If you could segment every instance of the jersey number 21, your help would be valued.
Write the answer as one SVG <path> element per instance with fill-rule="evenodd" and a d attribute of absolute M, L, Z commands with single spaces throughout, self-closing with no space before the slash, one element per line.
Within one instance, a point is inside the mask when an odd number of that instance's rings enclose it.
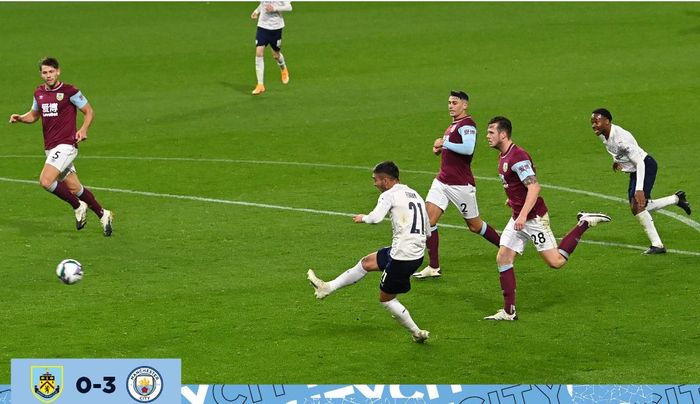
<path fill-rule="evenodd" d="M 413 221 L 411 231 L 412 234 L 420 234 L 425 235 L 424 222 L 424 218 L 422 205 L 419 203 L 409 202 L 409 210 L 413 210 Z M 420 220 L 418 220 L 418 214 L 420 214 Z"/>

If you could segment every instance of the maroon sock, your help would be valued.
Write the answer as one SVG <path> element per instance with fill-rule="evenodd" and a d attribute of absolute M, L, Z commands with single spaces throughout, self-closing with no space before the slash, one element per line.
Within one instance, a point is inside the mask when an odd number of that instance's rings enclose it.
<path fill-rule="evenodd" d="M 78 198 L 70 192 L 70 190 L 67 185 L 63 182 L 57 182 L 57 184 L 53 191 L 49 191 L 61 199 L 65 201 L 71 205 L 73 209 L 77 209 L 80 205 Z"/>
<path fill-rule="evenodd" d="M 90 209 L 100 218 L 102 217 L 103 213 L 103 209 L 90 190 L 84 187 L 83 186 L 82 193 L 77 197 L 81 200 L 87 203 Z"/>
<path fill-rule="evenodd" d="M 439 254 L 438 250 L 439 244 L 439 234 L 436 226 L 435 229 L 431 231 L 431 236 L 427 240 L 426 246 L 427 246 L 430 261 L 429 265 L 433 268 L 439 268 Z"/>
<path fill-rule="evenodd" d="M 494 228 L 484 222 L 486 226 L 486 231 L 482 235 L 484 238 L 493 244 L 497 247 L 501 246 L 500 245 L 500 235 L 496 232 Z"/>
<path fill-rule="evenodd" d="M 566 254 L 561 254 L 568 258 L 572 254 L 577 246 L 580 239 L 583 234 L 589 227 L 588 222 L 582 222 L 578 224 L 563 238 L 558 247 L 561 253 L 562 249 Z"/>
<path fill-rule="evenodd" d="M 504 271 L 500 272 L 500 282 L 503 293 L 504 299 L 504 309 L 506 313 L 511 314 L 515 311 L 516 293 L 516 280 L 514 272 L 514 268 L 512 265 L 508 265 L 509 268 Z M 499 267 L 499 271 L 501 271 L 501 267 Z"/>

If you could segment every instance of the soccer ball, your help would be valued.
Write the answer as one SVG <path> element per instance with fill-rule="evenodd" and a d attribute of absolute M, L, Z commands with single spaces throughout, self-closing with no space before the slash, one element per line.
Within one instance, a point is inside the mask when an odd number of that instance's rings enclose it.
<path fill-rule="evenodd" d="M 65 259 L 59 263 L 56 269 L 56 274 L 59 279 L 65 284 L 69 284 L 69 285 L 77 283 L 81 280 L 83 276 L 82 265 L 78 261 L 71 259 Z"/>

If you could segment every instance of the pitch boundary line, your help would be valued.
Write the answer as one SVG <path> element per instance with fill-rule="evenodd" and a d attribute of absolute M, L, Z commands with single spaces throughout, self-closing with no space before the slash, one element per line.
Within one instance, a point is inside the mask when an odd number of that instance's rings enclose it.
<path fill-rule="evenodd" d="M 102 191 L 144 196 L 185 200 L 200 202 L 214 203 L 261 208 L 262 208 L 326 215 L 351 217 L 355 214 L 332 211 L 293 207 L 285 206 L 224 199 L 162 193 L 115 188 L 88 186 L 92 189 Z M 618 247 L 643 251 L 647 248 L 646 247 L 617 243 L 586 240 L 582 240 L 579 242 L 589 244 Z M 0 181 L 5 182 L 36 185 L 36 181 L 0 177 Z M 685 255 L 700 256 L 700 252 L 686 251 L 682 250 L 668 249 L 669 252 Z M 446 224 L 440 224 L 439 227 L 458 229 L 467 229 L 463 226 Z"/>
<path fill-rule="evenodd" d="M 330 168 L 337 168 L 361 170 L 371 170 L 367 167 L 354 165 L 344 165 L 320 163 L 293 162 L 281 161 L 208 158 L 161 157 L 117 156 L 81 156 L 80 159 L 115 160 L 170 161 L 206 162 L 221 163 L 245 164 L 278 165 Z M 627 204 L 627 200 L 623 198 L 611 196 L 599 193 L 571 188 L 540 183 L 542 188 L 584 195 Z M 700 232 L 700 223 L 680 214 L 663 209 L 655 211 L 655 212 L 672 218 Z M 39 158 L 44 159 L 45 157 L 38 155 L 0 155 L 0 158 Z M 411 170 L 406 169 L 401 171 L 409 173 L 434 175 L 435 171 Z M 475 176 L 475 179 L 501 182 L 499 178 L 491 177 Z"/>

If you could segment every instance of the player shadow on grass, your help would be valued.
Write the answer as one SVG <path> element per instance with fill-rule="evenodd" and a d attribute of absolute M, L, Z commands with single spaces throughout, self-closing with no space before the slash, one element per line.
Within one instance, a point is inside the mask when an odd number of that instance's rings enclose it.
<path fill-rule="evenodd" d="M 231 89 L 239 93 L 245 94 L 249 96 L 251 89 L 249 84 L 242 84 L 220 81 L 219 84 L 224 87 Z"/>

